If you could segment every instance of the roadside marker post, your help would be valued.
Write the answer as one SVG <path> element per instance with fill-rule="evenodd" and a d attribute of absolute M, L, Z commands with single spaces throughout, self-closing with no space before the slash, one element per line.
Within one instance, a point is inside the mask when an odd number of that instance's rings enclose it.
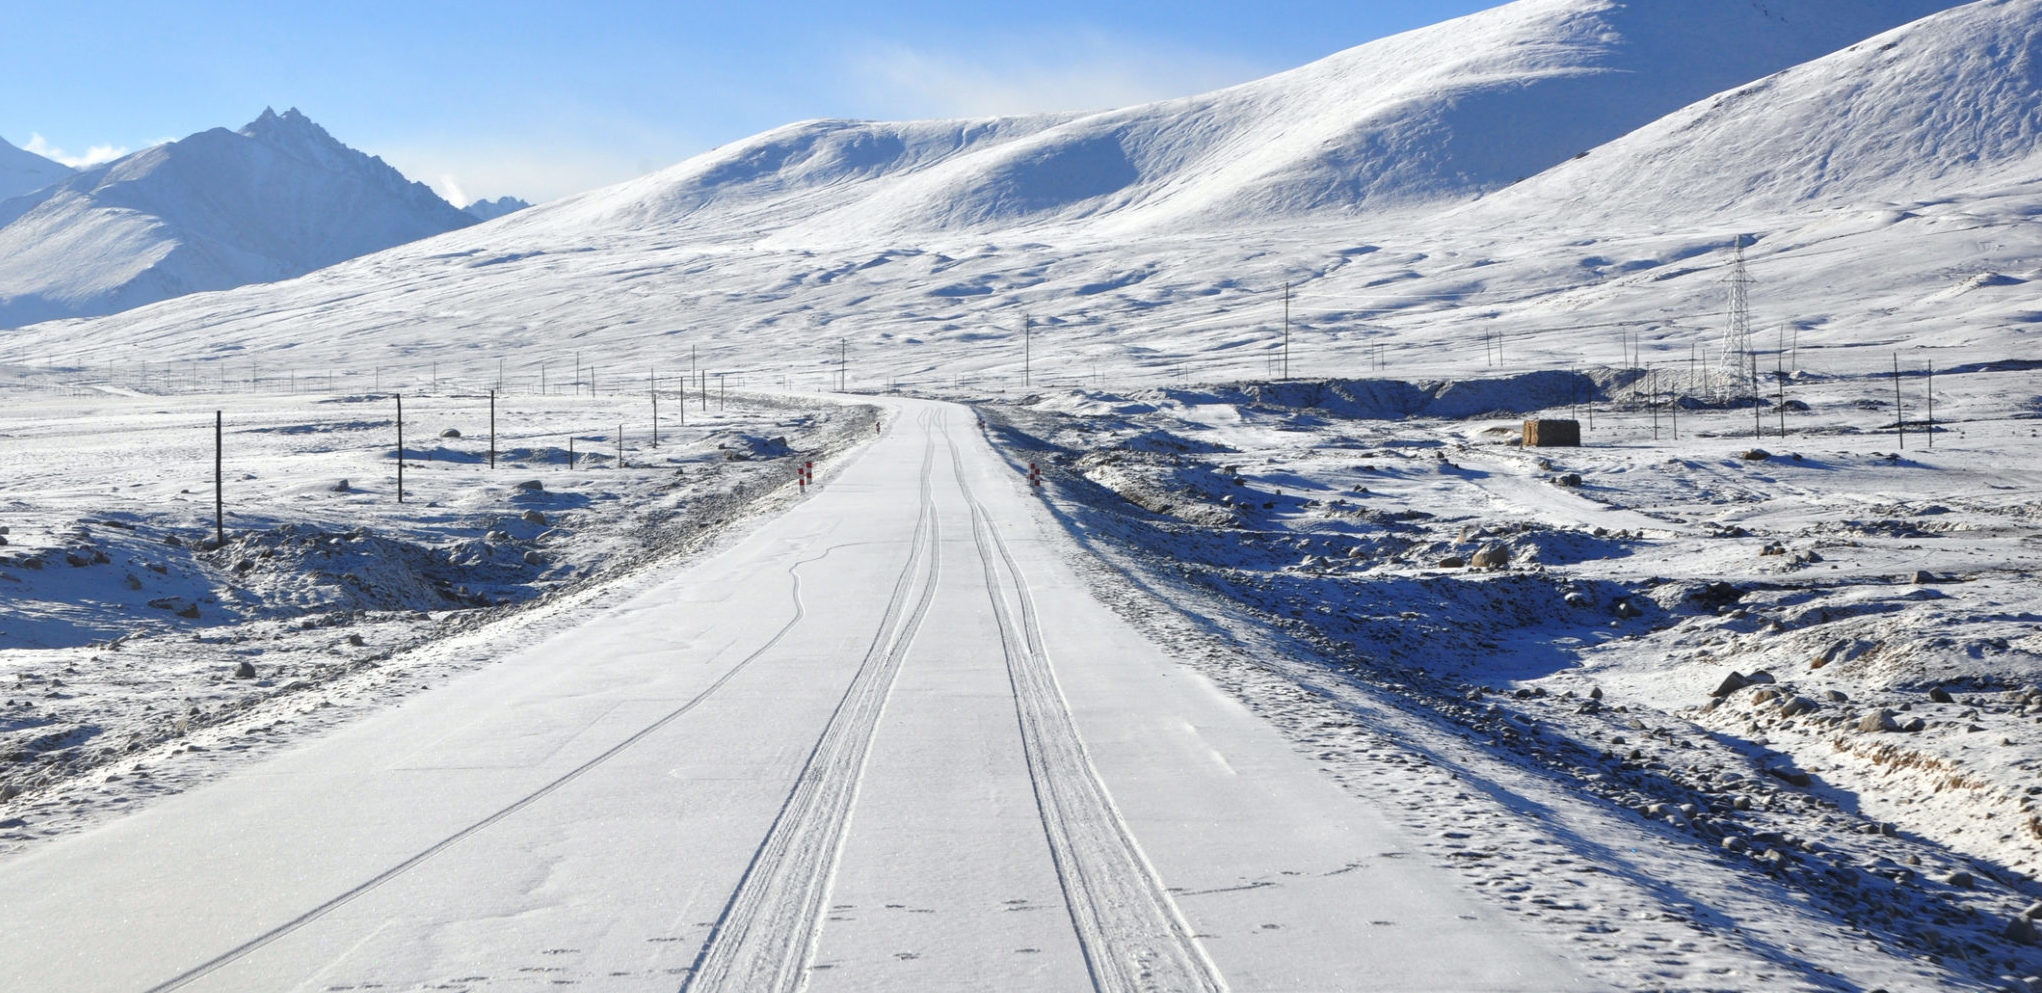
<path fill-rule="evenodd" d="M 1029 465 L 1029 472 L 1028 477 L 1031 487 L 1041 487 L 1043 483 L 1039 467 L 1036 463 L 1031 462 Z"/>

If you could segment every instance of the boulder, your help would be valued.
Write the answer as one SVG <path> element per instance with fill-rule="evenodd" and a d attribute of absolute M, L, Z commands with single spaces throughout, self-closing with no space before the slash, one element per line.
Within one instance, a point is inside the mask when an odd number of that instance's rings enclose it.
<path fill-rule="evenodd" d="M 1954 698 L 1946 690 L 1941 687 L 1935 687 L 1930 690 L 1928 695 L 1933 702 L 1946 704 L 1954 702 Z"/>
<path fill-rule="evenodd" d="M 528 480 L 515 484 L 514 489 L 523 492 L 544 492 L 544 487 L 543 482 L 539 480 Z"/>
<path fill-rule="evenodd" d="M 233 675 L 234 679 L 254 679 L 257 675 L 255 668 L 250 661 L 243 660 L 237 667 Z"/>
<path fill-rule="evenodd" d="M 1743 460 L 1750 461 L 1763 461 L 1772 458 L 1771 453 L 1765 450 L 1757 448 L 1753 448 L 1745 451 L 1740 456 Z"/>
<path fill-rule="evenodd" d="M 1439 561 L 1438 567 L 1443 568 L 1464 568 L 1467 564 L 1466 560 L 1458 556 L 1449 556 Z"/>
<path fill-rule="evenodd" d="M 523 522 L 540 526 L 546 526 L 548 522 L 546 517 L 543 512 L 535 509 L 528 509 L 521 514 L 520 518 Z"/>
<path fill-rule="evenodd" d="M 351 482 L 344 478 L 339 480 L 330 487 L 330 492 L 343 493 L 351 492 Z"/>
<path fill-rule="evenodd" d="M 1867 733 L 1888 732 L 1898 732 L 1900 729 L 1892 711 L 1882 709 L 1866 713 L 1859 720 L 1856 726 L 1858 731 Z"/>
<path fill-rule="evenodd" d="M 1492 544 L 1475 553 L 1470 560 L 1470 567 L 1480 569 L 1502 569 L 1508 566 L 1510 559 L 1510 550 L 1504 545 Z"/>
<path fill-rule="evenodd" d="M 462 437 L 462 433 L 457 429 L 450 428 L 443 430 L 438 437 L 450 439 L 457 439 Z"/>
<path fill-rule="evenodd" d="M 1749 680 L 1741 673 L 1733 670 L 1726 675 L 1716 690 L 1712 691 L 1711 696 L 1719 698 L 1725 697 L 1751 684 Z"/>

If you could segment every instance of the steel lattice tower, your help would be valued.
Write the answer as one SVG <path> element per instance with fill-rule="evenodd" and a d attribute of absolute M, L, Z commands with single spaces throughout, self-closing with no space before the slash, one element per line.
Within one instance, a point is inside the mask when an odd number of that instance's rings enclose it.
<path fill-rule="evenodd" d="M 1744 251 L 1745 235 L 1736 236 L 1731 274 L 1726 278 L 1730 288 L 1728 323 L 1719 362 L 1719 380 L 1726 394 L 1752 388 L 1751 374 L 1747 366 L 1751 346 L 1750 317 L 1748 303 L 1748 288 L 1752 281 L 1747 269 Z"/>

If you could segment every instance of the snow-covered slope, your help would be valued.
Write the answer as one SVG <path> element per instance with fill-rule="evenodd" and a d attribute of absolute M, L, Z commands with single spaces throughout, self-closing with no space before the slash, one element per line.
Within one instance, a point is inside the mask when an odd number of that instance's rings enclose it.
<path fill-rule="evenodd" d="M 1892 201 L 1903 205 L 2042 179 L 2042 1 L 1984 0 L 1923 19 L 1804 65 L 1689 106 L 1576 161 L 1571 161 L 1482 205 L 1533 204 L 1608 217 L 1759 215 Z"/>
<path fill-rule="evenodd" d="M 267 112 L 239 132 L 215 129 L 122 158 L 0 205 L 0 327 L 61 317 L 104 314 L 192 292 L 287 278 L 340 261 L 474 223 L 472 218 L 375 158 L 345 147 L 297 111 Z"/>
<path fill-rule="evenodd" d="M 698 157 L 652 177 L 593 195 L 560 215 L 577 223 L 675 224 L 691 231 L 782 227 L 774 243 L 801 245 L 863 239 L 879 233 L 988 230 L 1085 222 L 1094 231 L 1211 227 L 1461 200 L 1519 181 L 1710 94 L 1806 61 L 1949 5 L 1948 0 L 1722 0 L 1626 4 L 1609 0 L 1523 0 L 1493 10 L 1354 48 L 1302 68 L 1214 93 L 1102 113 L 908 124 L 820 121 L 791 126 Z"/>
<path fill-rule="evenodd" d="M 32 192 L 60 181 L 72 175 L 72 170 L 61 164 L 16 147 L 0 138 L 0 201 Z"/>

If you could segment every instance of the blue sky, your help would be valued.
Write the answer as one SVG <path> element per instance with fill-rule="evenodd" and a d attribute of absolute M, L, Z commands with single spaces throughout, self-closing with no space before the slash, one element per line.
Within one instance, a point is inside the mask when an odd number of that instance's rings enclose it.
<path fill-rule="evenodd" d="M 0 138 L 70 162 L 99 158 L 217 126 L 240 127 L 266 107 L 297 107 L 342 141 L 388 161 L 452 199 L 512 194 L 539 201 L 629 178 L 780 124 L 812 117 L 915 118 L 1106 107 L 1193 93 L 1281 71 L 1374 38 L 1493 6 L 1499 0 L 1267 0 L 1261 3 L 1124 4 L 1046 0 L 1023 3 L 714 3 L 361 0 L 343 4 L 103 2 L 88 5 L 22 4 L 8 15 L 4 51 L 15 82 L 0 88 Z"/>

